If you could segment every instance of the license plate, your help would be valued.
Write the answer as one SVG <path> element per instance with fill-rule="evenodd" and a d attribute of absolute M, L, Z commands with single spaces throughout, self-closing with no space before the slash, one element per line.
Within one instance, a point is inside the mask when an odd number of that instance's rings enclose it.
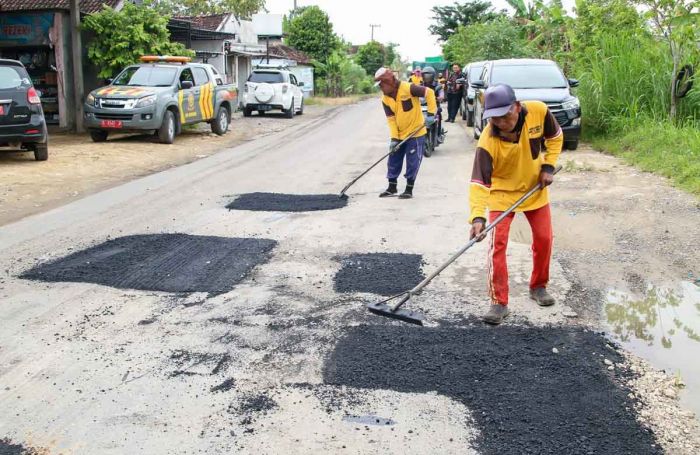
<path fill-rule="evenodd" d="M 259 105 L 257 110 L 266 111 L 273 109 L 271 105 Z"/>
<path fill-rule="evenodd" d="M 118 129 L 123 127 L 123 122 L 120 120 L 101 120 L 100 125 L 103 128 L 114 128 Z"/>

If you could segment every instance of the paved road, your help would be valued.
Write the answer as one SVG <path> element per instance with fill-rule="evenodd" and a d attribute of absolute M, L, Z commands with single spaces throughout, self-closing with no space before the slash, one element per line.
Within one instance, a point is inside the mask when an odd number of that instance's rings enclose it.
<path fill-rule="evenodd" d="M 346 265 L 372 287 L 371 279 L 350 255 L 370 253 L 419 254 L 427 273 L 466 240 L 466 191 L 474 144 L 462 124 L 450 124 L 447 142 L 423 164 L 412 201 L 376 198 L 385 185 L 383 165 L 377 168 L 350 190 L 349 206 L 339 210 L 300 213 L 229 211 L 224 207 L 239 194 L 258 192 L 309 194 L 334 193 L 387 149 L 387 128 L 376 99 L 333 111 L 321 119 L 298 118 L 298 126 L 193 163 L 125 184 L 0 229 L 0 438 L 55 453 L 97 454 L 154 453 L 370 453 L 497 453 L 497 447 L 485 442 L 493 430 L 483 399 L 449 387 L 464 379 L 481 380 L 458 370 L 438 378 L 447 389 L 424 377 L 411 386 L 411 355 L 401 352 L 403 375 L 391 376 L 393 356 L 376 347 L 418 349 L 443 337 L 450 340 L 444 351 L 418 353 L 417 362 L 428 362 L 464 343 L 479 346 L 494 337 L 478 326 L 479 341 L 467 337 L 470 318 L 485 309 L 484 246 L 480 244 L 415 301 L 414 308 L 424 310 L 430 321 L 426 338 L 413 339 L 407 330 L 368 314 L 363 305 L 380 297 L 370 292 L 338 292 L 333 277 Z M 565 327 L 564 304 L 542 311 L 525 297 L 529 262 L 527 245 L 514 243 L 511 249 L 514 321 Z M 553 293 L 563 298 L 570 286 L 557 262 L 553 266 Z M 598 344 L 585 334 L 557 334 L 559 350 L 565 352 L 567 340 Z M 636 431 L 628 415 L 597 408 L 596 419 L 607 413 Z M 551 341 L 546 333 L 532 336 L 531 343 L 551 353 Z M 580 388 L 610 380 L 600 358 L 601 372 Z M 407 256 L 392 256 L 396 270 L 411 266 Z M 222 277 L 213 293 L 201 279 Z M 499 409 L 499 425 L 508 427 L 508 408 Z M 620 406 L 614 386 L 604 402 Z M 448 336 L 444 327 L 460 329 L 466 338 Z M 397 272 L 396 281 L 410 287 L 412 281 Z M 374 329 L 388 326 L 389 341 Z M 69 255 L 70 262 L 41 268 Z M 482 371 L 489 371 L 489 359 L 480 359 Z M 29 280 L 18 277 L 36 265 Z M 363 352 L 362 340 L 375 344 Z M 453 358 L 465 364 L 464 352 Z M 606 442 L 612 450 L 618 435 Z M 229 239 L 248 239 L 234 246 Z"/>

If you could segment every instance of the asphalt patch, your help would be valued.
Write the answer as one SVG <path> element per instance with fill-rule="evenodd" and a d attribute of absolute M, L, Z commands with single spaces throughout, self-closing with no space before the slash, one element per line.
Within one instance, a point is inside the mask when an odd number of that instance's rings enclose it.
<path fill-rule="evenodd" d="M 185 350 L 177 350 L 171 354 L 170 358 L 177 368 L 171 373 L 171 377 L 183 376 L 208 375 L 216 375 L 225 370 L 231 361 L 231 357 L 225 353 L 193 352 Z"/>
<path fill-rule="evenodd" d="M 524 453 L 550 454 L 663 454 L 650 430 L 639 425 L 632 410 L 634 403 L 626 396 L 629 392 L 620 383 L 627 373 L 607 370 L 605 358 L 617 363 L 623 360 L 618 353 L 606 346 L 606 339 L 598 334 L 575 328 L 515 326 L 487 327 L 479 325 L 464 327 L 417 328 L 391 325 L 355 326 L 340 340 L 324 364 L 324 382 L 329 385 L 417 393 L 436 392 L 462 403 L 469 409 L 480 434 L 473 443 L 479 452 L 485 454 Z"/>
<path fill-rule="evenodd" d="M 229 391 L 235 387 L 235 380 L 232 378 L 228 378 L 220 384 L 216 385 L 209 390 L 214 393 L 221 392 Z"/>
<path fill-rule="evenodd" d="M 295 212 L 318 211 L 340 209 L 347 205 L 347 198 L 341 198 L 336 194 L 303 195 L 299 194 L 290 194 L 257 192 L 253 193 L 242 194 L 225 207 L 231 210 L 264 211 L 291 212 Z"/>
<path fill-rule="evenodd" d="M 417 254 L 379 253 L 367 253 L 363 254 L 355 254 L 337 259 L 341 262 L 341 268 L 334 277 L 334 287 L 337 292 L 345 293 L 350 292 L 362 292 L 390 296 L 406 291 L 416 286 L 425 278 L 422 272 L 422 256 Z"/>
<path fill-rule="evenodd" d="M 273 240 L 253 238 L 232 238 L 178 234 L 129 235 L 114 239 L 48 263 L 39 265 L 22 274 L 20 278 L 52 282 L 77 282 L 92 283 L 124 289 L 172 292 L 207 292 L 214 295 L 228 292 L 237 284 L 247 277 L 256 266 L 268 261 L 277 242 Z"/>
<path fill-rule="evenodd" d="M 38 455 L 39 453 L 34 449 L 25 447 L 21 444 L 17 444 L 13 443 L 10 439 L 4 438 L 6 439 L 0 439 L 0 455 Z"/>

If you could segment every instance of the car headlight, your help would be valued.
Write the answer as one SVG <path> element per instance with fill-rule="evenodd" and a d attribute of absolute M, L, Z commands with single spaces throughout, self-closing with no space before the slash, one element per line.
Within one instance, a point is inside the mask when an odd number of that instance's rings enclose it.
<path fill-rule="evenodd" d="M 573 99 L 562 103 L 562 108 L 565 110 L 571 110 L 580 108 L 580 104 L 579 99 L 575 98 Z"/>
<path fill-rule="evenodd" d="M 86 99 L 86 103 L 91 106 L 95 106 L 95 98 L 91 92 L 87 97 Z"/>
<path fill-rule="evenodd" d="M 135 107 L 140 108 L 150 106 L 155 104 L 157 99 L 156 95 L 149 95 L 138 100 Z"/>

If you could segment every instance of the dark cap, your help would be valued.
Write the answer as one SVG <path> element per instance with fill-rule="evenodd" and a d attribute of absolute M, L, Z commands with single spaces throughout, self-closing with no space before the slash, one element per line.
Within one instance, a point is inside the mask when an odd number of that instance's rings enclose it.
<path fill-rule="evenodd" d="M 499 117 L 508 113 L 508 112 L 517 100 L 513 89 L 508 85 L 504 84 L 500 84 L 489 87 L 485 92 L 484 99 L 484 106 L 483 119 L 487 119 L 493 117 Z"/>

